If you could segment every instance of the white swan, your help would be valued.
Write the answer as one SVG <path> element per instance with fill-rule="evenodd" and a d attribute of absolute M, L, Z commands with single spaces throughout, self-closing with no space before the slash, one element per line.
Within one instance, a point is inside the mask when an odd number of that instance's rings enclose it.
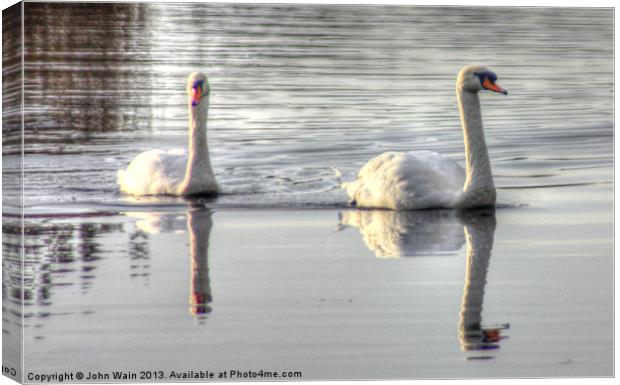
<path fill-rule="evenodd" d="M 121 191 L 133 195 L 164 195 L 185 196 L 201 194 L 216 194 L 219 190 L 211 165 L 207 143 L 206 125 L 209 103 L 209 84 L 206 76 L 199 72 L 192 72 L 189 76 L 187 82 L 187 89 L 189 96 L 189 154 L 184 150 L 175 149 L 166 151 L 160 150 L 151 150 L 138 154 L 129 165 L 126 170 L 118 170 L 117 179 Z"/>
<path fill-rule="evenodd" d="M 466 161 L 466 173 L 458 163 L 432 151 L 386 152 L 372 159 L 359 171 L 357 179 L 340 185 L 348 192 L 351 205 L 368 208 L 383 208 L 397 210 L 408 210 L 434 208 L 468 208 L 495 205 L 496 195 L 487 148 L 485 143 L 478 91 L 486 89 L 504 94 L 508 92 L 496 84 L 497 76 L 486 67 L 470 65 L 463 68 L 457 76 L 456 89 L 464 138 Z"/>

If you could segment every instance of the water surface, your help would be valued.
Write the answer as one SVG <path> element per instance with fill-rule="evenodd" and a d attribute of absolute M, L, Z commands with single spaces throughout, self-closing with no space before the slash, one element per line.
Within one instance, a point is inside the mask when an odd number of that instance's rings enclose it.
<path fill-rule="evenodd" d="M 603 376 L 613 375 L 613 215 L 613 84 L 612 11 L 607 9 L 208 4 L 115 4 L 25 3 L 25 28 L 24 267 L 19 266 L 20 131 L 7 113 L 3 133 L 3 300 L 4 338 L 19 340 L 18 326 L 23 325 L 26 372 L 142 370 L 253 370 L 300 371 L 305 379 Z M 493 213 L 359 211 L 349 208 L 330 167 L 334 164 L 350 177 L 371 157 L 385 150 L 430 149 L 464 162 L 454 84 L 458 69 L 469 63 L 485 63 L 497 73 L 509 96 L 482 93 L 483 115 L 500 207 Z M 119 193 L 115 176 L 140 150 L 185 147 L 187 139 L 185 76 L 196 68 L 208 74 L 212 90 L 208 129 L 212 163 L 224 194 L 214 199 L 132 198 Z M 22 272 L 25 285 L 23 311 L 20 306 Z M 5 66 L 5 75 L 9 81 L 18 74 Z"/>

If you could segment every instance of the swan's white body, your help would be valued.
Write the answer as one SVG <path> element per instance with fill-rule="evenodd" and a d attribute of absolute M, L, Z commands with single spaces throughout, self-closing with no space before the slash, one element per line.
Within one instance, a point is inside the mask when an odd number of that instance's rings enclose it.
<path fill-rule="evenodd" d="M 465 179 L 465 171 L 458 163 L 439 154 L 431 151 L 412 151 L 408 152 L 386 152 L 372 159 L 359 171 L 357 180 L 342 184 L 352 201 L 359 207 L 382 208 L 387 208 L 395 210 L 407 210 L 432 207 L 451 207 L 458 197 Z"/>
<path fill-rule="evenodd" d="M 373 208 L 383 208 L 395 210 L 409 210 L 435 208 L 466 208 L 495 205 L 496 193 L 492 175 L 488 153 L 484 137 L 478 91 L 485 88 L 498 92 L 507 92 L 495 84 L 496 76 L 486 68 L 478 66 L 467 66 L 461 70 L 458 76 L 456 88 L 463 130 L 466 156 L 466 170 L 453 160 L 432 151 L 386 152 L 370 160 L 359 172 L 356 180 L 341 184 L 349 195 L 351 203 L 358 207 Z"/>
<path fill-rule="evenodd" d="M 208 94 L 209 88 L 206 76 L 198 72 L 193 72 L 188 78 L 188 90 L 190 94 L 189 107 L 189 152 L 180 149 L 166 150 L 151 150 L 141 153 L 135 157 L 126 169 L 117 171 L 117 180 L 121 191 L 133 195 L 166 195 L 183 196 L 201 194 L 216 194 L 219 190 L 210 162 L 207 141 L 206 123 L 207 119 L 209 102 Z M 200 85 L 198 92 L 196 84 Z"/>

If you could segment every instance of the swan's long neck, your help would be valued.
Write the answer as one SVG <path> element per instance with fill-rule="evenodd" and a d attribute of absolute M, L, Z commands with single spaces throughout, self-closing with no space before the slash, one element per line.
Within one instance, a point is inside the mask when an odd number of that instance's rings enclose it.
<path fill-rule="evenodd" d="M 464 138 L 466 161 L 466 178 L 462 195 L 458 204 L 459 208 L 486 206 L 495 206 L 496 193 L 492 175 L 490 161 L 483 130 L 480 101 L 477 93 L 471 92 L 457 88 L 457 95 Z"/>
<path fill-rule="evenodd" d="M 207 134 L 208 99 L 204 99 L 198 106 L 194 107 L 190 106 L 189 135 L 189 154 L 184 178 L 181 187 L 183 195 L 190 195 L 210 190 L 216 191 L 217 187 L 211 165 L 208 147 Z"/>

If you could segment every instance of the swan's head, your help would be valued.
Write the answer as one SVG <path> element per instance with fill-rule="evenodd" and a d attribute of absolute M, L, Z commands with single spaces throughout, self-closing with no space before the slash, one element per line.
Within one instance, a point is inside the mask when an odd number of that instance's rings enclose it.
<path fill-rule="evenodd" d="M 485 89 L 504 94 L 508 93 L 507 91 L 496 83 L 498 77 L 494 72 L 483 66 L 475 65 L 470 65 L 463 68 L 459 73 L 457 80 L 457 89 L 460 89 L 474 93 Z"/>
<path fill-rule="evenodd" d="M 190 103 L 193 108 L 200 105 L 203 100 L 208 100 L 208 95 L 210 91 L 210 87 L 208 81 L 207 76 L 200 72 L 196 71 L 191 73 L 188 77 L 187 83 L 187 87 Z"/>

